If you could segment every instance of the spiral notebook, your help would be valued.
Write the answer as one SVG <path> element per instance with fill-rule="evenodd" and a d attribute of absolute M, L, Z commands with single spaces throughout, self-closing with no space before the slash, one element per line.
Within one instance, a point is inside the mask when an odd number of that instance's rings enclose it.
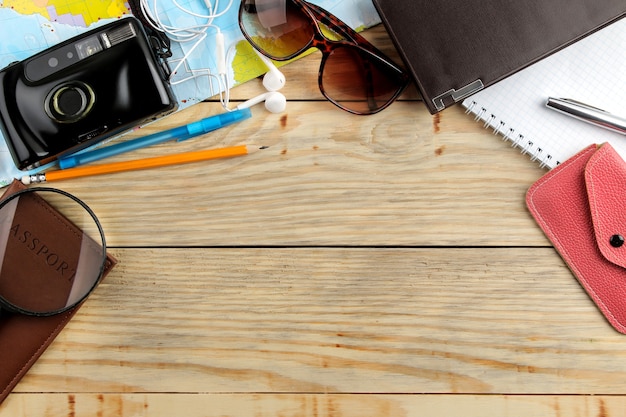
<path fill-rule="evenodd" d="M 547 97 L 570 98 L 621 116 L 626 117 L 626 17 L 613 23 L 564 49 L 465 99 L 462 104 L 476 119 L 548 168 L 553 168 L 590 144 L 608 142 L 626 159 L 626 136 L 603 129 L 566 116 L 544 107 Z"/>
<path fill-rule="evenodd" d="M 414 0 L 410 1 L 390 0 L 373 0 L 385 26 L 415 82 L 430 112 L 436 113 L 546 57 L 610 24 L 626 14 L 626 0 L 505 0 L 497 1 L 471 0 Z"/>

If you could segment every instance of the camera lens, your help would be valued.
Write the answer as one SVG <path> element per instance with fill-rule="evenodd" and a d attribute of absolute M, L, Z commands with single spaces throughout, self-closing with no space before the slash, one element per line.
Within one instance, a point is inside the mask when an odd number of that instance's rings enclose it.
<path fill-rule="evenodd" d="M 72 82 L 58 86 L 49 93 L 46 99 L 45 108 L 46 112 L 50 118 L 61 123 L 70 123 L 75 122 L 83 118 L 91 109 L 95 100 L 94 92 L 88 85 L 81 82 Z"/>
<path fill-rule="evenodd" d="M 51 57 L 48 61 L 48 65 L 53 68 L 57 67 L 59 62 L 57 58 L 53 57 Z"/>
<path fill-rule="evenodd" d="M 55 108 L 59 113 L 67 115 L 74 115 L 79 114 L 84 107 L 85 101 L 85 96 L 83 92 L 75 88 L 65 88 L 67 89 L 60 90 L 58 94 L 55 98 L 56 102 L 55 104 Z"/>

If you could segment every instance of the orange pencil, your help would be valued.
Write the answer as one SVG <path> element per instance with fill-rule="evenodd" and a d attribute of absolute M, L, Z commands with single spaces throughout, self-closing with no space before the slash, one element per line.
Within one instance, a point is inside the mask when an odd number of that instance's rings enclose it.
<path fill-rule="evenodd" d="M 57 170 L 25 176 L 21 178 L 22 183 L 29 184 L 54 181 L 59 180 L 106 174 L 175 165 L 204 161 L 214 159 L 247 155 L 265 147 L 252 146 L 248 145 L 239 145 L 239 146 L 182 153 L 135 160 L 93 165 L 67 169 L 63 170 Z"/>

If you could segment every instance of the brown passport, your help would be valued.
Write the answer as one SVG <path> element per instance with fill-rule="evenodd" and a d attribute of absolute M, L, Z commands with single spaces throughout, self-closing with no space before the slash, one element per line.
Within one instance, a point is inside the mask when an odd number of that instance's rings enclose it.
<path fill-rule="evenodd" d="M 626 0 L 513 0 L 495 1 L 473 0 L 373 0 L 375 5 L 386 28 L 410 72 L 430 112 L 435 113 L 455 103 L 596 31 L 626 15 Z"/>
<path fill-rule="evenodd" d="M 60 314 L 42 317 L 31 316 L 4 311 L 0 314 L 0 403 L 4 400 L 19 381 L 52 342 L 81 306 L 79 305 Z M 14 181 L 3 194 L 2 199 L 24 188 L 20 181 Z M 108 254 L 103 274 L 107 274 L 118 261 Z M 53 209 L 49 216 L 58 216 L 64 218 L 59 212 Z M 63 236 L 57 235 L 51 238 L 63 240 Z"/>

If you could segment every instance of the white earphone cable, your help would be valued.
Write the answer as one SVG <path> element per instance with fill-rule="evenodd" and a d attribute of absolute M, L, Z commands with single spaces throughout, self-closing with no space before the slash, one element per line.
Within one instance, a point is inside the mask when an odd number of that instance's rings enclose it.
<path fill-rule="evenodd" d="M 178 27 L 165 23 L 162 19 L 159 12 L 159 0 L 140 0 L 140 8 L 150 26 L 154 29 L 164 34 L 171 40 L 180 44 L 193 43 L 188 48 L 182 48 L 184 52 L 182 58 L 170 60 L 170 64 L 176 63 L 170 74 L 169 80 L 171 85 L 176 85 L 203 77 L 207 77 L 211 96 L 218 94 L 221 106 L 227 111 L 232 111 L 244 105 L 245 106 L 262 101 L 266 101 L 266 108 L 273 112 L 279 112 L 284 110 L 285 97 L 276 91 L 284 85 L 284 77 L 269 60 L 258 53 L 259 57 L 273 72 L 272 82 L 271 86 L 264 84 L 268 92 L 239 105 L 234 109 L 230 108 L 230 76 L 227 63 L 236 45 L 230 45 L 226 51 L 224 37 L 219 26 L 214 24 L 214 20 L 228 12 L 232 6 L 235 0 L 228 0 L 227 6 L 220 10 L 219 0 L 203 0 L 207 10 L 207 14 L 199 13 L 182 6 L 178 0 L 171 0 L 172 4 L 183 13 L 204 21 L 185 27 Z M 192 55 L 207 38 L 209 29 L 214 29 L 216 33 L 216 41 L 215 50 L 217 69 L 215 74 L 210 68 L 192 69 L 189 62 Z M 183 69 L 189 75 L 175 79 L 176 75 Z M 214 90 L 214 82 L 218 84 Z"/>
<path fill-rule="evenodd" d="M 212 4 L 210 0 L 205 0 L 204 4 L 207 8 L 208 14 L 197 13 L 184 7 L 177 0 L 172 0 L 173 5 L 183 12 L 193 17 L 207 20 L 205 22 L 185 27 L 176 27 L 165 23 L 161 18 L 159 12 L 159 0 L 140 0 L 140 8 L 150 26 L 154 29 L 166 34 L 172 41 L 182 44 L 194 42 L 191 46 L 185 49 L 184 56 L 178 60 L 176 66 L 172 69 L 169 81 L 173 86 L 197 78 L 206 76 L 211 80 L 217 81 L 220 100 L 223 106 L 227 103 L 222 96 L 223 91 L 228 91 L 229 87 L 226 74 L 213 74 L 209 68 L 201 70 L 190 70 L 188 62 L 192 54 L 207 38 L 209 29 L 213 28 L 220 37 L 221 33 L 219 26 L 213 24 L 213 20 L 228 12 L 235 0 L 229 0 L 226 6 L 220 11 L 219 0 L 217 0 Z M 183 66 L 190 75 L 187 77 L 175 80 L 174 78 Z M 218 68 L 225 68 L 227 63 L 217 62 Z M 212 87 L 213 82 L 209 81 L 212 95 L 217 91 Z M 224 57 L 218 56 L 218 61 Z"/>

